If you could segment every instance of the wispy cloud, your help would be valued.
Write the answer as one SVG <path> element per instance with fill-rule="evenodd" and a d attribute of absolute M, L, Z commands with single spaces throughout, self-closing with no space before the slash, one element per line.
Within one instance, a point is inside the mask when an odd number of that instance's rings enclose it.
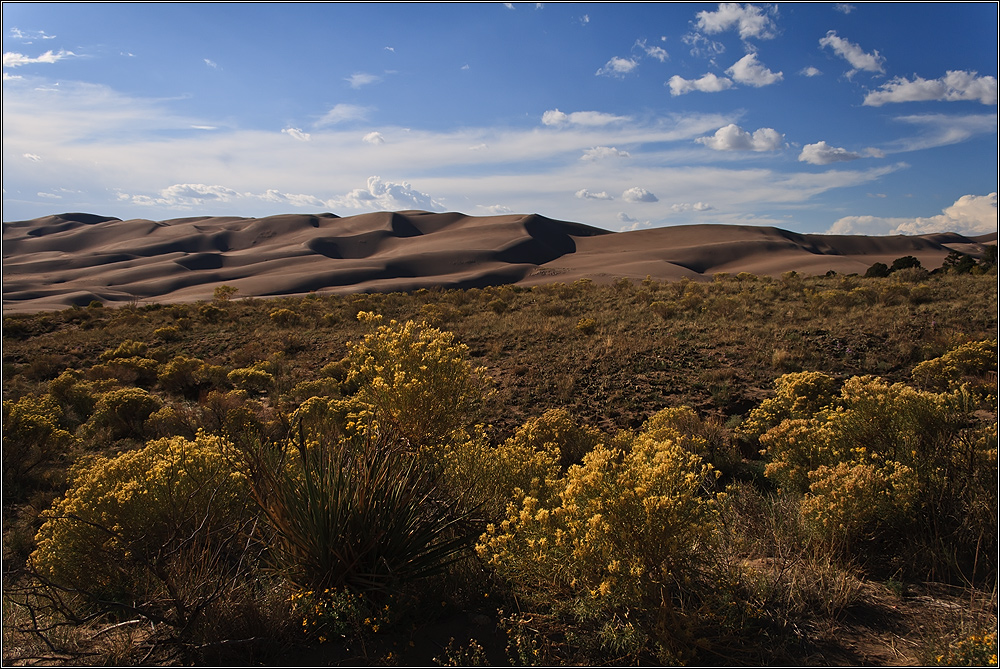
<path fill-rule="evenodd" d="M 74 57 L 78 55 L 71 51 L 61 50 L 56 52 L 49 50 L 36 57 L 32 57 L 13 52 L 4 52 L 2 59 L 2 64 L 3 68 L 16 67 L 33 64 L 52 64 L 64 59 Z"/>
<path fill-rule="evenodd" d="M 567 114 L 557 109 L 545 111 L 542 116 L 542 124 L 549 126 L 575 125 L 580 126 L 601 126 L 628 121 L 629 117 L 621 116 L 595 111 L 580 111 Z"/>
<path fill-rule="evenodd" d="M 887 103 L 897 103 L 923 101 L 977 101 L 986 105 L 997 105 L 997 78 L 990 76 L 978 76 L 978 72 L 958 71 L 948 71 L 944 77 L 930 80 L 915 76 L 912 81 L 904 77 L 897 77 L 884 84 L 878 89 L 869 93 L 865 98 L 864 105 L 871 106 L 880 106 Z"/>
<path fill-rule="evenodd" d="M 580 159 L 587 161 L 594 161 L 609 158 L 614 158 L 629 157 L 630 155 L 628 151 L 618 149 L 614 147 L 599 146 L 585 150 Z"/>
<path fill-rule="evenodd" d="M 219 67 L 217 63 L 210 59 L 206 58 L 204 59 L 203 59 L 205 64 L 209 67 L 214 69 L 218 69 Z"/>
<path fill-rule="evenodd" d="M 310 134 L 302 131 L 301 129 L 293 127 L 281 129 L 281 132 L 286 134 L 295 139 L 301 141 L 309 141 L 311 138 Z"/>
<path fill-rule="evenodd" d="M 847 73 L 849 77 L 858 71 L 866 71 L 876 73 L 884 73 L 884 58 L 876 51 L 867 53 L 858 45 L 838 36 L 835 31 L 831 30 L 819 41 L 820 47 L 829 47 L 838 55 L 845 59 L 854 68 Z"/>
<path fill-rule="evenodd" d="M 379 82 L 383 79 L 381 76 L 368 73 L 356 73 L 344 79 L 349 83 L 351 88 L 357 89 L 370 84 Z"/>
<path fill-rule="evenodd" d="M 901 116 L 893 120 L 918 128 L 919 135 L 905 138 L 882 145 L 885 151 L 891 153 L 914 151 L 960 143 L 980 135 L 997 133 L 997 114 L 966 115 L 925 114 Z"/>
<path fill-rule="evenodd" d="M 821 75 L 822 73 L 820 70 L 813 66 L 809 66 L 800 70 L 800 74 L 807 77 L 812 77 Z"/>
<path fill-rule="evenodd" d="M 575 197 L 582 199 L 588 199 L 603 200 L 607 201 L 614 200 L 614 197 L 603 191 L 599 192 L 593 192 L 586 189 L 581 189 L 575 193 Z"/>
<path fill-rule="evenodd" d="M 38 39 L 47 40 L 56 38 L 56 35 L 49 35 L 42 31 L 23 31 L 14 26 L 10 31 L 10 36 L 14 39 L 30 43 L 31 42 Z"/>
<path fill-rule="evenodd" d="M 372 110 L 368 107 L 344 103 L 340 103 L 333 107 L 316 122 L 316 127 L 324 127 L 350 121 L 366 119 Z"/>

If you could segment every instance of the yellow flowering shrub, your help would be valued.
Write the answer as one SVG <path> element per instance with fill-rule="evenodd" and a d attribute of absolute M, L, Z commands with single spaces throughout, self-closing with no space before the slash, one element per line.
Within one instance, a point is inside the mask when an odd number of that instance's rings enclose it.
<path fill-rule="evenodd" d="M 488 387 L 483 368 L 475 368 L 469 360 L 467 346 L 456 342 L 452 333 L 414 322 L 382 324 L 382 316 L 368 312 L 360 312 L 357 318 L 373 328 L 361 341 L 348 344 L 349 373 L 346 384 L 358 384 L 358 398 L 372 406 L 376 420 L 383 429 L 394 432 L 414 447 L 431 446 L 447 440 L 463 428 L 475 403 L 481 399 Z"/>
<path fill-rule="evenodd" d="M 249 393 L 263 393 L 273 387 L 274 383 L 274 376 L 256 365 L 251 367 L 234 369 L 228 373 L 227 377 L 229 382 L 238 389 L 243 390 Z"/>
<path fill-rule="evenodd" d="M 969 342 L 958 346 L 939 357 L 919 363 L 912 371 L 912 377 L 920 387 L 937 391 L 954 391 L 965 385 L 987 405 L 995 404 L 997 399 L 997 340 Z"/>
<path fill-rule="evenodd" d="M 569 468 L 548 503 L 527 495 L 519 506 L 512 506 L 508 517 L 498 525 L 490 525 L 477 546 L 477 553 L 527 597 L 547 593 L 577 599 L 588 609 L 602 611 L 660 606 L 680 585 L 691 578 L 710 555 L 714 534 L 714 505 L 702 492 L 705 482 L 715 477 L 714 469 L 678 445 L 639 434 L 631 439 L 630 448 L 597 446 L 584 456 L 583 463 Z"/>
<path fill-rule="evenodd" d="M 160 408 L 162 403 L 157 397 L 140 388 L 129 387 L 112 390 L 104 393 L 99 397 L 92 415 L 83 427 L 85 435 L 107 435 L 110 439 L 141 438 L 145 435 L 144 426 L 149 416 Z"/>
<path fill-rule="evenodd" d="M 786 374 L 775 380 L 775 396 L 764 401 L 749 413 L 746 420 L 737 431 L 737 436 L 752 441 L 757 439 L 769 429 L 786 419 L 806 418 L 832 403 L 835 398 L 835 379 L 821 372 L 804 371 Z"/>
<path fill-rule="evenodd" d="M 5 503 L 22 495 L 26 486 L 30 485 L 42 468 L 65 455 L 76 441 L 70 433 L 60 427 L 62 412 L 56 401 L 48 395 L 42 396 L 25 395 L 16 401 L 10 400 L 4 401 L 2 407 L 3 429 L 3 495 Z"/>
<path fill-rule="evenodd" d="M 178 437 L 155 440 L 140 449 L 125 452 L 113 458 L 95 458 L 76 471 L 68 492 L 41 516 L 45 519 L 36 537 L 37 547 L 29 559 L 36 572 L 49 583 L 83 594 L 92 601 L 116 601 L 137 606 L 141 601 L 155 608 L 164 599 L 170 574 L 174 574 L 186 550 L 202 550 L 216 560 L 224 559 L 223 547 L 232 543 L 250 516 L 250 497 L 245 478 L 230 465 L 225 439 L 200 432 L 193 441 Z"/>

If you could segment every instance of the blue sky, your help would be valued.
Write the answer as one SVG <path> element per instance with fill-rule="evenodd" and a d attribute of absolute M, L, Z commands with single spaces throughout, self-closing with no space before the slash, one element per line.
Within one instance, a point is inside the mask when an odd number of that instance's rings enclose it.
<path fill-rule="evenodd" d="M 472 214 L 534 213 L 615 230 L 698 223 L 772 225 L 801 232 L 903 235 L 948 230 L 976 235 L 997 230 L 997 3 L 780 4 L 705 3 L 243 4 L 3 3 L 3 221 L 74 211 L 157 220 L 186 216 L 333 212 L 343 216 L 379 210 L 421 209 Z"/>

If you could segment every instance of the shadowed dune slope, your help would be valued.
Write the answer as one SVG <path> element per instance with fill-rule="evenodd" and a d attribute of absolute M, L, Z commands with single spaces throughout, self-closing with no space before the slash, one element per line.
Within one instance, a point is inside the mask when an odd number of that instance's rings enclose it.
<path fill-rule="evenodd" d="M 223 283 L 238 287 L 240 296 L 272 296 L 319 292 L 407 291 L 423 287 L 471 287 L 509 283 L 533 284 L 589 277 L 599 281 L 621 277 L 669 279 L 711 277 L 715 272 L 777 274 L 792 270 L 807 274 L 864 272 L 873 262 L 891 263 L 897 256 L 914 255 L 928 268 L 937 268 L 952 249 L 977 255 L 986 243 L 996 243 L 996 235 L 972 238 L 950 233 L 908 237 L 827 236 L 798 234 L 774 228 L 719 225 L 684 226 L 617 233 L 534 215 L 475 216 L 402 210 L 340 217 L 330 213 L 277 215 L 264 218 L 194 217 L 155 221 L 143 219 L 124 220 L 77 212 L 3 224 L 3 287 L 5 312 L 50 310 L 86 304 L 95 299 L 107 303 L 140 301 L 175 302 L 211 299 L 215 287 Z"/>

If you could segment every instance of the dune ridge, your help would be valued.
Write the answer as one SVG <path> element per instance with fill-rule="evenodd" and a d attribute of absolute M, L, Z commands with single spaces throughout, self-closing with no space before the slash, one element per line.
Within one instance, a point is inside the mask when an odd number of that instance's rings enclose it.
<path fill-rule="evenodd" d="M 705 224 L 614 233 L 579 223 L 560 221 L 537 215 L 470 216 L 456 212 L 399 211 L 341 217 L 331 213 L 275 215 L 263 218 L 191 217 L 159 221 L 70 213 L 3 224 L 3 289 L 5 313 L 52 310 L 91 303 L 182 302 L 210 299 L 216 286 L 225 283 L 239 288 L 238 295 L 263 297 L 309 293 L 342 293 L 413 290 L 424 287 L 466 288 L 509 283 L 534 284 L 590 278 L 597 281 L 650 276 L 657 280 L 706 279 L 719 272 L 777 275 L 790 270 L 805 274 L 864 272 L 874 262 L 890 263 L 899 256 L 914 255 L 929 269 L 937 268 L 952 249 L 978 256 L 985 244 L 996 244 L 996 233 L 972 238 L 953 233 L 884 237 L 801 234 L 771 227 Z"/>

